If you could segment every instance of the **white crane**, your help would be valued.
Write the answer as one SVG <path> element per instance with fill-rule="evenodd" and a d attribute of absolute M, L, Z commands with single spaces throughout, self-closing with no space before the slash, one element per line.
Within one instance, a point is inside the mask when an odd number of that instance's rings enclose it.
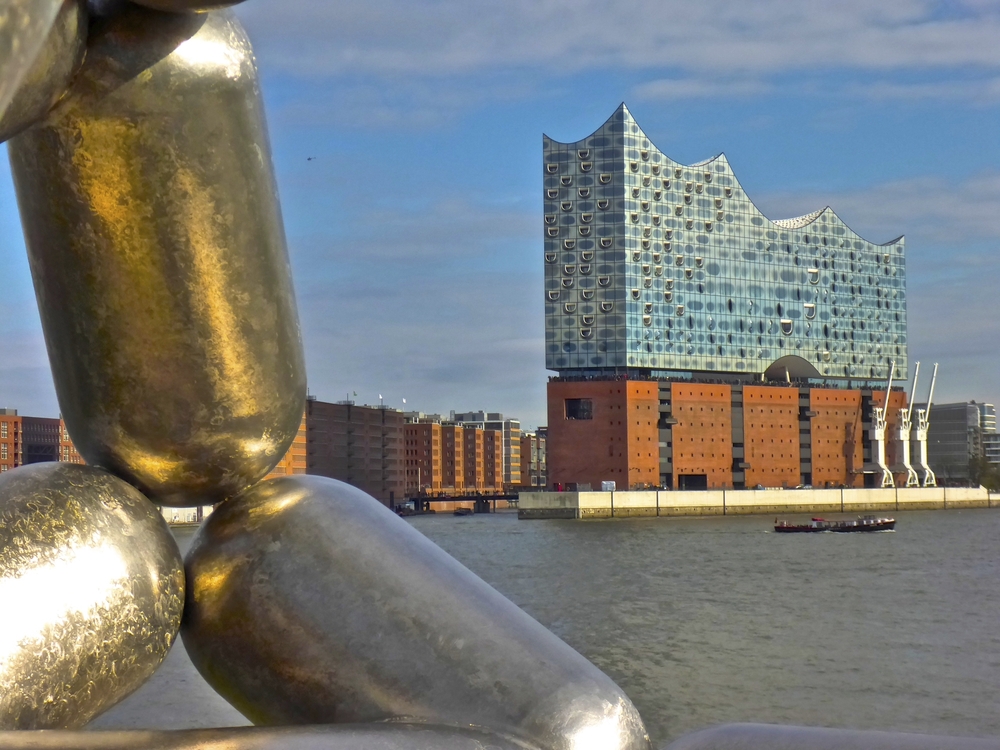
<path fill-rule="evenodd" d="M 906 475 L 905 487 L 920 487 L 920 481 L 917 473 L 911 464 L 911 436 L 913 401 L 916 391 L 920 367 L 920 363 L 916 362 L 913 384 L 909 396 L 908 407 L 900 409 L 894 437 L 897 444 L 897 464 L 892 468 L 896 472 Z"/>
<path fill-rule="evenodd" d="M 886 463 L 886 441 L 887 417 L 890 394 L 895 371 L 895 361 L 891 361 L 889 379 L 883 407 L 873 406 L 872 411 L 872 425 L 870 431 L 870 435 L 873 451 L 873 460 L 876 472 L 881 474 L 880 487 L 885 488 L 895 488 L 894 478 Z"/>
<path fill-rule="evenodd" d="M 938 370 L 938 362 L 934 365 L 928 397 L 924 408 L 917 410 L 917 422 L 915 426 L 916 438 L 916 467 L 922 475 L 922 487 L 936 487 L 936 477 L 929 465 L 928 456 L 927 439 L 930 422 L 930 413 Z"/>

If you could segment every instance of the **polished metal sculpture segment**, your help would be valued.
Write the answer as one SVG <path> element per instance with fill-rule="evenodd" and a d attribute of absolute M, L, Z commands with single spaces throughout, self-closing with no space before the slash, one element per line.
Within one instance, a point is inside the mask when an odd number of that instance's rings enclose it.
<path fill-rule="evenodd" d="M 0 729 L 74 728 L 82 726 L 136 689 L 158 666 L 171 647 L 180 624 L 184 593 L 183 565 L 176 545 L 157 509 L 132 487 L 100 469 L 65 463 L 39 463 L 0 474 L 0 696 Z"/>
<path fill-rule="evenodd" d="M 0 143 L 45 117 L 54 105 L 66 92 L 84 57 L 88 25 L 86 0 L 67 0 L 59 4 L 59 9 L 32 63 L 27 69 L 5 112 L 0 106 Z"/>
<path fill-rule="evenodd" d="M 35 288 L 61 411 L 78 450 L 90 464 L 102 466 L 134 483 L 160 505 L 188 506 L 216 502 L 253 484 L 276 466 L 297 432 L 304 409 L 305 370 L 285 241 L 252 49 L 232 12 L 168 14 L 132 6 L 95 27 L 84 64 L 73 87 L 47 121 L 8 142 Z"/>
<path fill-rule="evenodd" d="M 202 11 L 232 6 L 242 2 L 242 0 L 224 0 L 220 1 L 204 0 L 132 0 L 138 4 L 153 9 L 170 12 L 179 12 Z"/>
<path fill-rule="evenodd" d="M 49 32 L 63 4 L 63 0 L 5 0 L 0 5 L 0 119 L 2 117 L 23 80 L 39 55 Z"/>
<path fill-rule="evenodd" d="M 549 750 L 644 750 L 650 746 L 643 723 L 631 702 L 609 678 L 562 641 L 374 499 L 350 485 L 315 475 L 268 480 L 218 507 L 201 527 L 186 558 L 189 586 L 182 635 L 190 657 L 209 683 L 256 724 L 347 723 L 400 719 L 488 728 Z"/>
<path fill-rule="evenodd" d="M 172 731 L 59 732 L 0 732 L 0 750 L 543 750 L 513 740 L 467 728 L 398 724 L 374 724 L 370 725 L 263 728 L 237 728 Z"/>

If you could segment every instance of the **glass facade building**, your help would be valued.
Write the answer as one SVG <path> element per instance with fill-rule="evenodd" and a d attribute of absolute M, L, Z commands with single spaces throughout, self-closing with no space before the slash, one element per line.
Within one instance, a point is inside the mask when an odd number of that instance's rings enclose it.
<path fill-rule="evenodd" d="M 829 207 L 795 219 L 770 220 L 761 213 L 742 189 L 724 155 L 688 167 L 673 161 L 652 145 L 624 104 L 594 134 L 574 143 L 560 143 L 543 135 L 543 156 L 546 367 L 563 375 L 606 375 L 636 369 L 653 376 L 724 373 L 752 376 L 784 370 L 794 377 L 884 382 L 894 360 L 897 378 L 907 378 L 906 288 L 903 237 L 879 246 L 856 235 Z"/>

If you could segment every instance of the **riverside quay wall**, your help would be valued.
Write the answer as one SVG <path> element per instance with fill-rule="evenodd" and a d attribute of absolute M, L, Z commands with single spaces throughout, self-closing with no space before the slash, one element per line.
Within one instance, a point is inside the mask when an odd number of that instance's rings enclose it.
<path fill-rule="evenodd" d="M 627 517 L 741 515 L 785 513 L 842 513 L 999 507 L 1000 495 L 992 495 L 984 488 L 921 488 L 857 489 L 739 490 L 582 492 L 524 492 L 520 494 L 518 515 L 519 519 L 589 519 Z"/>

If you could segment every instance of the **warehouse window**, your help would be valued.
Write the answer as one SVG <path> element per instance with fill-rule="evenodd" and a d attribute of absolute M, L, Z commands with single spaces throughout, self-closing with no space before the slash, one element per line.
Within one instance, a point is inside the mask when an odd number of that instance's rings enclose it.
<path fill-rule="evenodd" d="M 593 406 L 592 399 L 565 399 L 565 415 L 567 420 L 593 420 Z"/>

